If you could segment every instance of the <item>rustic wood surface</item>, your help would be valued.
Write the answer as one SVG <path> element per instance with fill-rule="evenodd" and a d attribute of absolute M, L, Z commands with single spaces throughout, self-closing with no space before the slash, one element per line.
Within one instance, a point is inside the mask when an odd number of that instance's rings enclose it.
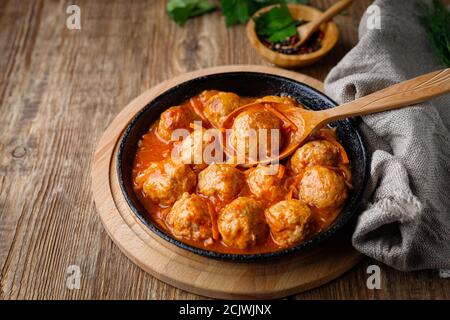
<path fill-rule="evenodd" d="M 199 299 L 203 298 L 169 286 L 151 277 L 128 260 L 112 242 L 103 227 L 95 210 L 90 189 L 90 168 L 95 147 L 102 133 L 117 113 L 132 99 L 151 86 L 184 72 L 217 65 L 232 64 L 266 64 L 247 43 L 244 26 L 225 28 L 223 19 L 218 12 L 188 22 L 184 28 L 177 27 L 164 12 L 165 1 L 147 0 L 131 1 L 89 0 L 63 1 L 1 0 L 0 5 L 0 271 L 0 299 Z M 377 263 L 367 258 L 355 268 L 330 284 L 293 297 L 297 299 L 338 298 L 354 299 L 393 298 L 450 298 L 450 280 L 439 279 L 434 271 L 402 273 L 381 264 L 382 290 L 368 290 L 366 266 Z M 359 19 L 371 0 L 356 0 L 346 14 L 336 18 L 342 37 L 331 54 L 314 66 L 303 68 L 301 72 L 322 80 L 330 70 L 357 41 L 357 28 Z M 74 2 L 81 7 L 81 31 L 66 29 L 66 7 Z M 69 290 L 66 285 L 68 265 L 78 265 L 82 273 L 80 290 Z M 320 8 L 331 4 L 332 0 L 311 1 Z"/>

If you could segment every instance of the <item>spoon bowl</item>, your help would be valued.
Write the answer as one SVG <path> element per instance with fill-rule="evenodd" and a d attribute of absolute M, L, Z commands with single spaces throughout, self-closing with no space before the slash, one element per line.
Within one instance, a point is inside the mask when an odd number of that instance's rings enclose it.
<path fill-rule="evenodd" d="M 279 154 L 275 157 L 260 158 L 256 161 L 250 159 L 246 159 L 245 164 L 239 164 L 244 166 L 253 165 L 259 163 L 268 163 L 286 157 L 291 153 L 290 148 L 300 143 L 303 138 L 305 129 L 305 119 L 317 113 L 315 112 L 294 106 L 276 102 L 277 101 L 256 101 L 236 109 L 231 113 L 227 117 L 223 124 L 222 132 L 232 129 L 234 121 L 242 112 L 249 111 L 264 110 L 271 113 L 280 119 L 283 123 L 285 127 L 289 127 L 289 134 L 284 137 L 286 139 L 284 143 L 285 146 Z M 236 151 L 229 144 L 225 144 L 224 149 L 228 156 L 235 155 Z M 305 112 L 301 116 L 300 112 Z"/>

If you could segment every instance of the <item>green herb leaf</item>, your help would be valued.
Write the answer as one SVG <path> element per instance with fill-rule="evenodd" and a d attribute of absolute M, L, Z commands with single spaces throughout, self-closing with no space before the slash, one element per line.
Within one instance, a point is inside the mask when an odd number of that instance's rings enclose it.
<path fill-rule="evenodd" d="M 429 6 L 423 2 L 420 2 L 421 10 L 424 14 L 420 17 L 420 21 L 426 32 L 429 40 L 436 53 L 444 65 L 450 68 L 450 13 L 443 3 L 438 0 L 433 0 L 432 5 Z"/>
<path fill-rule="evenodd" d="M 309 2 L 309 0 L 285 0 L 286 3 L 304 4 L 308 4 Z"/>
<path fill-rule="evenodd" d="M 255 1 L 251 0 L 220 0 L 221 5 L 223 14 L 225 17 L 225 21 L 227 26 L 231 26 L 239 23 L 243 23 L 247 21 L 253 13 L 257 11 L 261 4 Z"/>
<path fill-rule="evenodd" d="M 308 3 L 308 0 L 220 0 L 221 5 L 223 14 L 225 17 L 226 25 L 231 26 L 236 24 L 243 23 L 247 22 L 254 13 L 263 7 L 276 4 L 295 3 L 305 4 Z"/>
<path fill-rule="evenodd" d="M 276 4 L 291 3 L 306 4 L 310 1 L 306 0 L 220 0 L 223 14 L 225 17 L 226 25 L 229 26 L 247 22 L 252 15 L 258 10 L 265 6 Z M 215 5 L 208 2 L 208 0 L 169 0 L 166 7 L 168 13 L 174 21 L 180 25 L 182 25 L 190 18 L 207 13 L 216 9 Z"/>
<path fill-rule="evenodd" d="M 295 25 L 291 25 L 275 32 L 269 36 L 268 40 L 273 43 L 281 42 L 282 41 L 298 33 Z"/>
<path fill-rule="evenodd" d="M 255 18 L 256 33 L 260 36 L 265 38 L 274 43 L 276 42 L 280 42 L 289 37 L 297 34 L 295 22 L 290 13 L 289 10 L 285 4 L 275 7 L 264 13 Z"/>
<path fill-rule="evenodd" d="M 170 0 L 167 4 L 166 9 L 168 13 L 173 20 L 180 25 L 182 25 L 190 18 L 201 15 L 216 9 L 215 5 L 208 2 L 208 0 Z"/>

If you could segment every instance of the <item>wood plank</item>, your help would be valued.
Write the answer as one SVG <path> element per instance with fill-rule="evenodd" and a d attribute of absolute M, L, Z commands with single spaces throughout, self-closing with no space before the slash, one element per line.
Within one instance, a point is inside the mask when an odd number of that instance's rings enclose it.
<path fill-rule="evenodd" d="M 90 168 L 95 147 L 102 133 L 122 107 L 149 87 L 187 71 L 225 64 L 268 64 L 248 45 L 243 26 L 226 28 L 219 12 L 191 20 L 182 28 L 174 24 L 164 12 L 165 0 L 76 1 L 81 9 L 82 30 L 68 30 L 65 26 L 67 1 L 11 1 L 0 1 L 0 286 L 0 299 L 27 298 L 71 299 L 75 298 L 122 299 L 190 299 L 203 298 L 168 286 L 143 272 L 123 255 L 106 234 L 95 211 L 90 190 Z M 301 299 L 324 298 L 450 298 L 450 282 L 438 278 L 435 272 L 400 273 L 382 265 L 383 289 L 377 292 L 366 289 L 366 266 L 374 262 L 368 260 L 330 284 L 295 297 Z M 342 34 L 337 47 L 316 65 L 301 69 L 303 73 L 323 80 L 329 71 L 357 41 L 357 29 L 360 17 L 371 0 L 355 0 L 347 15 L 335 18 Z M 80 291 L 66 288 L 66 268 L 72 264 L 80 265 L 82 274 Z M 327 7 L 333 0 L 311 1 L 319 7 Z"/>

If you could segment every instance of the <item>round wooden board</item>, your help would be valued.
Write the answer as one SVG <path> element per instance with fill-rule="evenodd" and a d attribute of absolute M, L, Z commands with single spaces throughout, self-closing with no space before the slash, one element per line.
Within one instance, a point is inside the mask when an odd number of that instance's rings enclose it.
<path fill-rule="evenodd" d="M 143 224 L 138 219 L 129 208 L 123 196 L 118 182 L 116 170 L 116 155 L 118 141 L 124 129 L 135 114 L 157 96 L 169 88 L 185 81 L 205 75 L 215 73 L 241 71 L 252 71 L 279 75 L 305 83 L 319 90 L 323 90 L 323 83 L 305 75 L 289 71 L 262 66 L 236 65 L 211 68 L 188 73 L 162 83 L 148 90 L 132 101 L 113 121 L 102 136 L 94 157 L 92 173 L 92 191 L 96 207 L 105 228 L 111 238 L 124 254 L 140 267 L 153 276 L 171 285 L 200 295 L 217 298 L 245 298 L 257 299 L 278 298 L 297 293 L 322 285 L 338 277 L 351 268 L 361 259 L 361 255 L 353 249 L 350 242 L 349 233 L 342 232 L 319 246 L 302 253 L 264 262 L 252 262 L 248 263 L 226 262 L 202 257 L 179 248 L 158 237 Z"/>

